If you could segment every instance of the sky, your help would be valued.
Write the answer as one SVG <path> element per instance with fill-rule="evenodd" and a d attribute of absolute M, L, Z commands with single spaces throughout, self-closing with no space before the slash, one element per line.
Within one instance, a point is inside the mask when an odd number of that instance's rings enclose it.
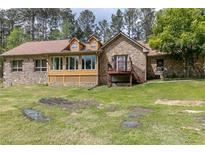
<path fill-rule="evenodd" d="M 98 23 L 98 22 L 103 20 L 104 19 L 109 20 L 107 21 L 111 21 L 111 15 L 116 13 L 116 12 L 118 8 L 85 8 L 91 10 L 94 14 L 96 18 L 96 21 L 94 22 Z M 76 17 L 78 17 L 81 11 L 86 10 L 83 8 L 73 8 L 72 10 L 75 14 L 76 12 Z"/>

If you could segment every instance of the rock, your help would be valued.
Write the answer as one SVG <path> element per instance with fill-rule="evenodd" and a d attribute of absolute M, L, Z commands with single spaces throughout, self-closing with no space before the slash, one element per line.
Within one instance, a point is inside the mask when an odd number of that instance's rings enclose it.
<path fill-rule="evenodd" d="M 125 121 L 122 123 L 122 127 L 125 128 L 133 128 L 137 127 L 141 125 L 139 122 L 135 121 Z"/>
<path fill-rule="evenodd" d="M 35 121 L 46 122 L 50 122 L 51 118 L 44 116 L 40 111 L 33 109 L 25 108 L 27 109 L 23 109 L 23 114 L 28 118 Z"/>

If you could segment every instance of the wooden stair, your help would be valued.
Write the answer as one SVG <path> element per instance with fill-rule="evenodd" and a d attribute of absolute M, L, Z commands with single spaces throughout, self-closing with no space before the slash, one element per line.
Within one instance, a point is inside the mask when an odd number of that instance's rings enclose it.
<path fill-rule="evenodd" d="M 109 62 L 108 67 L 108 79 L 107 81 L 109 86 L 112 86 L 112 83 L 115 83 L 112 81 L 112 77 L 116 75 L 124 75 L 129 76 L 129 86 L 132 86 L 133 80 L 134 80 L 139 83 L 143 83 L 144 81 L 144 73 L 146 72 L 142 71 L 139 67 L 133 65 L 131 57 L 129 57 L 130 67 L 131 68 L 124 71 L 119 71 L 115 69 L 113 69 L 113 67 Z"/>

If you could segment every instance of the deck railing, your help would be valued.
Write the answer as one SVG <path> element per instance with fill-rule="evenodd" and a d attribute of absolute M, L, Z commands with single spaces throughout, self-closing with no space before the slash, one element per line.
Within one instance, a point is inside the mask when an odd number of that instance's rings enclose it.
<path fill-rule="evenodd" d="M 127 60 L 123 61 L 125 60 L 118 61 L 120 60 L 117 61 L 115 60 L 109 63 L 108 64 L 108 71 L 118 71 L 116 72 L 131 71 L 132 69 L 132 61 L 131 60 Z"/>

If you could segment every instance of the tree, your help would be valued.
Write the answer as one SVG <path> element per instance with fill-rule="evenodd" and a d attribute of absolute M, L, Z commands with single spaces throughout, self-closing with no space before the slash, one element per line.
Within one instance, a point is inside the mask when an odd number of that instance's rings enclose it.
<path fill-rule="evenodd" d="M 23 23 L 21 18 L 20 9 L 10 8 L 12 9 L 5 10 L 6 17 L 8 21 L 7 25 L 10 29 L 11 31 L 14 27 L 18 26 L 22 26 L 22 22 Z"/>
<path fill-rule="evenodd" d="M 36 25 L 36 19 L 39 15 L 39 9 L 35 8 L 21 8 L 23 9 L 19 9 L 20 12 L 20 16 L 21 18 L 24 23 L 22 27 L 24 27 L 25 30 L 28 35 L 30 35 L 31 40 L 35 40 L 36 38 L 36 33 L 35 33 L 37 28 Z"/>
<path fill-rule="evenodd" d="M 106 42 L 107 40 L 111 38 L 111 32 L 109 24 L 107 21 L 108 20 L 103 20 L 99 22 L 97 27 L 96 28 L 95 32 L 97 36 L 101 39 L 102 42 Z"/>
<path fill-rule="evenodd" d="M 137 36 L 133 36 L 137 33 L 134 31 L 137 31 L 137 28 L 139 20 L 139 9 L 129 8 L 127 9 L 125 9 L 124 16 L 124 23 L 128 36 L 134 38 L 132 37 L 136 37 Z"/>
<path fill-rule="evenodd" d="M 155 19 L 155 9 L 151 8 L 144 8 L 140 9 L 140 11 L 141 17 L 140 15 L 141 25 L 144 32 L 144 38 L 147 42 L 149 36 L 152 34 L 152 28 L 151 30 L 154 21 Z"/>
<path fill-rule="evenodd" d="M 17 27 L 13 28 L 13 29 L 7 39 L 7 49 L 11 49 L 15 47 L 16 47 L 21 44 L 27 40 L 27 38 L 24 33 L 22 29 L 20 27 Z"/>
<path fill-rule="evenodd" d="M 61 12 L 61 18 L 62 22 L 60 27 L 61 27 L 62 32 L 61 34 L 63 39 L 67 39 L 73 36 L 75 32 L 75 14 L 73 14 L 71 9 L 67 8 L 66 9 L 62 9 L 60 10 Z"/>
<path fill-rule="evenodd" d="M 79 40 L 83 41 L 85 37 L 85 34 L 82 30 L 79 24 L 78 25 L 78 21 L 75 21 L 75 26 L 74 33 L 72 37 L 74 36 L 78 38 Z"/>
<path fill-rule="evenodd" d="M 195 62 L 200 53 L 205 49 L 205 15 L 204 11 L 205 9 L 165 9 L 158 12 L 157 15 L 156 21 L 153 26 L 153 34 L 149 41 L 150 46 L 163 52 L 172 53 L 170 54 L 181 56 L 184 62 L 184 65 L 187 77 L 189 77 L 192 73 L 192 71 L 194 67 Z"/>
<path fill-rule="evenodd" d="M 59 40 L 61 38 L 61 34 L 60 30 L 56 29 L 51 29 L 49 36 L 49 40 Z"/>
<path fill-rule="evenodd" d="M 48 40 L 50 31 L 50 29 L 56 29 L 59 25 L 59 15 L 60 13 L 58 8 L 42 8 L 40 9 L 39 10 L 39 14 L 37 18 L 37 27 L 38 35 L 39 39 Z"/>
<path fill-rule="evenodd" d="M 5 26 L 7 19 L 6 21 L 5 14 L 5 10 L 2 10 L 1 8 L 0 13 L 0 54 L 2 50 L 3 52 L 3 49 L 5 44 L 5 40 L 6 34 L 5 33 L 6 29 Z"/>
<path fill-rule="evenodd" d="M 92 36 L 95 26 L 95 17 L 92 11 L 86 10 L 85 10 L 81 12 L 79 17 L 78 18 L 78 24 L 80 28 L 84 33 L 85 38 L 83 39 L 87 39 L 91 34 Z"/>
<path fill-rule="evenodd" d="M 111 19 L 112 19 L 111 23 L 111 27 L 113 35 L 114 35 L 120 32 L 121 30 L 122 32 L 124 27 L 123 23 L 124 25 L 123 18 L 123 14 L 121 10 L 119 8 L 116 13 L 116 15 L 114 14 L 112 14 Z"/>

